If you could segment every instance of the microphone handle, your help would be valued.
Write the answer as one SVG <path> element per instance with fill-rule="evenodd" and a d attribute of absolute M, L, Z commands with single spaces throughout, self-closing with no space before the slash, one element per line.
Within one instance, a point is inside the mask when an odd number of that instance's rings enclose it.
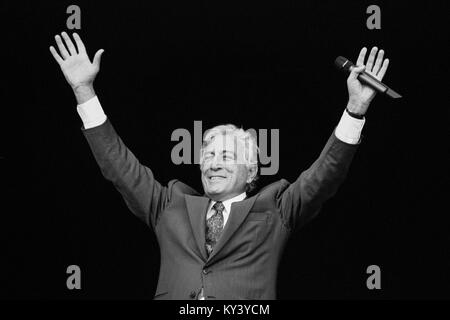
<path fill-rule="evenodd" d="M 358 74 L 358 80 L 365 84 L 369 85 L 370 86 L 376 90 L 380 92 L 385 93 L 389 88 L 381 82 L 369 74 L 365 72 Z"/>

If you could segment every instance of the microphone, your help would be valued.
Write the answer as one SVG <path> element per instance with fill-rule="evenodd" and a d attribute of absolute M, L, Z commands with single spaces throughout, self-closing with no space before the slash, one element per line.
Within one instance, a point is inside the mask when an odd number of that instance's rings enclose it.
<path fill-rule="evenodd" d="M 402 96 L 377 79 L 364 71 L 357 76 L 358 80 L 367 85 L 380 92 L 385 94 L 394 99 L 401 98 Z M 344 57 L 340 56 L 336 58 L 335 63 L 336 67 L 341 70 L 350 72 L 355 66 L 352 62 Z"/>

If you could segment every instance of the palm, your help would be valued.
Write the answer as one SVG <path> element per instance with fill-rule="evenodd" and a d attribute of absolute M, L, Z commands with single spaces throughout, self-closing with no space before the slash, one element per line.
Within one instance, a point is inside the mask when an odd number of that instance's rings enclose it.
<path fill-rule="evenodd" d="M 370 86 L 364 85 L 359 81 L 355 81 L 355 82 L 351 84 L 351 89 L 349 86 L 349 91 L 351 90 L 353 94 L 357 94 L 361 100 L 366 101 L 373 99 L 373 98 L 376 93 Z"/>
<path fill-rule="evenodd" d="M 66 60 L 62 63 L 61 68 L 67 80 L 71 86 L 75 86 L 83 83 L 87 83 L 94 80 L 96 73 L 95 68 L 86 55 L 76 55 Z"/>
<path fill-rule="evenodd" d="M 100 58 L 104 50 L 99 50 L 95 55 L 92 63 L 90 61 L 83 43 L 78 35 L 74 32 L 73 36 L 76 42 L 78 49 L 78 53 L 73 43 L 67 34 L 64 31 L 62 34 L 68 49 L 68 52 L 65 48 L 59 35 L 55 37 L 61 56 L 56 51 L 51 45 L 50 50 L 51 52 L 58 63 L 68 83 L 74 88 L 78 86 L 93 83 L 99 70 Z"/>

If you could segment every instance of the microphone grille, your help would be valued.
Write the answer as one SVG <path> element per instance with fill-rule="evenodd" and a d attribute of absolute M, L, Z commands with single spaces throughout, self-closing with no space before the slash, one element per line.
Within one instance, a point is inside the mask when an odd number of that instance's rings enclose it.
<path fill-rule="evenodd" d="M 339 69 L 349 70 L 351 66 L 355 65 L 349 60 L 344 57 L 340 56 L 336 58 L 335 63 L 336 67 Z"/>

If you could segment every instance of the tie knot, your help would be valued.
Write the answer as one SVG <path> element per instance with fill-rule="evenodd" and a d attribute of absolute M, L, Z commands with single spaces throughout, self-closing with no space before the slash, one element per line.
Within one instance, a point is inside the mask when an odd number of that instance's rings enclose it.
<path fill-rule="evenodd" d="M 221 213 L 222 213 L 225 208 L 222 202 L 220 201 L 216 202 L 213 206 L 213 208 L 216 212 Z"/>

